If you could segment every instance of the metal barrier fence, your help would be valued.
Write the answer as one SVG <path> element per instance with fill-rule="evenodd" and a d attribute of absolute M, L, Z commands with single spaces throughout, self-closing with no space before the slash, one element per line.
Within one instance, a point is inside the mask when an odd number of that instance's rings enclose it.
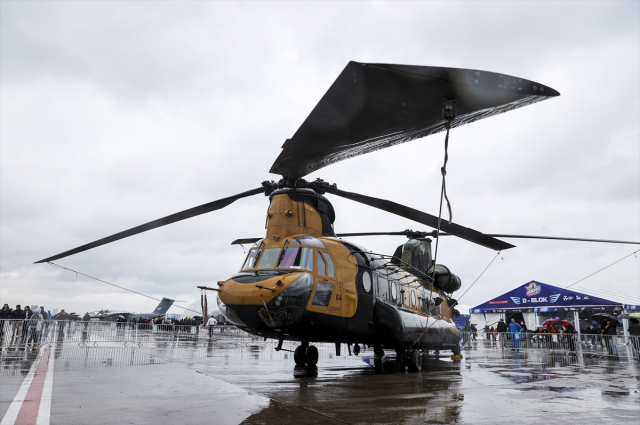
<path fill-rule="evenodd" d="M 133 343 L 194 341 L 211 338 L 215 336 L 242 337 L 248 337 L 247 333 L 234 326 L 226 325 L 218 325 L 208 329 L 195 325 L 153 324 L 137 323 L 62 321 L 56 321 L 0 320 L 0 347 L 26 344 L 31 345 L 36 345 L 67 342 L 82 344 L 93 344 L 101 342 L 129 342 Z"/>
<path fill-rule="evenodd" d="M 509 333 L 461 332 L 460 343 L 462 347 L 470 347 L 480 342 L 487 345 L 503 349 L 530 350 L 535 349 L 555 351 L 564 351 L 570 353 L 580 353 L 588 355 L 603 355 L 627 357 L 640 360 L 640 336 L 634 336 L 590 334 L 540 333 L 527 332 L 517 333 Z"/>

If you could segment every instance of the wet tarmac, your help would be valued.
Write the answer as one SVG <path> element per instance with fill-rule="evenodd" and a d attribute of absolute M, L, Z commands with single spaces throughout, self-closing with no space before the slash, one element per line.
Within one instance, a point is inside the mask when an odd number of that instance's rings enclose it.
<path fill-rule="evenodd" d="M 480 343 L 474 348 L 463 351 L 463 360 L 455 363 L 446 355 L 425 359 L 421 373 L 386 370 L 377 372 L 365 362 L 369 352 L 356 356 L 335 356 L 332 345 L 321 347 L 318 369 L 296 369 L 290 352 L 274 351 L 274 345 L 243 339 L 187 344 L 142 344 L 128 347 L 116 343 L 82 347 L 77 344 L 61 344 L 27 349 L 3 350 L 0 368 L 0 417 L 4 418 L 2 424 L 19 422 L 7 420 L 9 410 L 15 411 L 15 400 L 31 371 L 34 384 L 40 374 L 51 375 L 50 424 L 172 424 L 179 423 L 246 424 L 449 424 L 542 423 L 640 423 L 640 368 L 638 362 L 623 358 L 568 355 L 564 352 L 528 351 L 524 352 L 506 351 Z M 33 401 L 26 395 L 19 418 Z M 50 352 L 51 362 L 42 360 Z"/>

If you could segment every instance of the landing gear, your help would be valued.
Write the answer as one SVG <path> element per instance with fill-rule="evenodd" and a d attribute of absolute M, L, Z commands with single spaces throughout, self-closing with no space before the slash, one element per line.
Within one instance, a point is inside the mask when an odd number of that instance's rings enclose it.
<path fill-rule="evenodd" d="M 459 344 L 456 344 L 456 346 L 452 348 L 453 355 L 458 356 L 462 355 L 461 354 L 461 349 Z"/>
<path fill-rule="evenodd" d="M 406 371 L 411 370 L 416 372 L 420 372 L 422 368 L 422 354 L 420 350 L 410 349 L 405 352 L 405 356 L 404 369 Z"/>
<path fill-rule="evenodd" d="M 374 366 L 377 371 L 381 370 L 382 368 L 383 363 L 384 351 L 380 345 L 375 345 L 374 348 Z"/>
<path fill-rule="evenodd" d="M 353 351 L 354 355 L 358 356 L 361 350 L 360 351 L 360 346 L 357 344 L 355 344 Z"/>
<path fill-rule="evenodd" d="M 297 366 L 315 367 L 318 361 L 319 355 L 317 348 L 307 343 L 303 343 L 303 344 L 297 347 L 294 352 L 294 360 Z"/>

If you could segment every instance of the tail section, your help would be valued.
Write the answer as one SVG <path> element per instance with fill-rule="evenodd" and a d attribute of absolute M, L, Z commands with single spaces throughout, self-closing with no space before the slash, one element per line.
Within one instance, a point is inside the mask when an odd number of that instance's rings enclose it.
<path fill-rule="evenodd" d="M 152 314 L 155 315 L 160 316 L 165 314 L 172 305 L 173 304 L 175 300 L 169 299 L 167 298 L 163 298 L 159 305 L 155 309 Z"/>

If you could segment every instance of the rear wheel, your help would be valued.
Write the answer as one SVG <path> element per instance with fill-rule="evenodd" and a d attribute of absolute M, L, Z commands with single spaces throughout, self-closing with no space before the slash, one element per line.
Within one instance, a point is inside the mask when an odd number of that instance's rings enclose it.
<path fill-rule="evenodd" d="M 413 371 L 420 372 L 422 368 L 422 354 L 420 350 L 408 350 L 406 358 L 407 356 L 405 367 L 405 371 L 409 370 L 409 369 Z"/>
<path fill-rule="evenodd" d="M 461 353 L 460 345 L 458 344 L 456 344 L 456 346 L 452 348 L 452 350 L 453 354 L 459 356 Z"/>
<path fill-rule="evenodd" d="M 318 350 L 315 346 L 311 345 L 306 348 L 305 354 L 306 360 L 306 365 L 310 367 L 316 366 L 318 361 L 319 355 Z"/>
<path fill-rule="evenodd" d="M 294 352 L 294 360 L 297 366 L 305 366 L 306 364 L 306 355 L 305 355 L 307 346 L 305 347 L 301 345 L 301 346 L 296 347 L 295 351 Z"/>

